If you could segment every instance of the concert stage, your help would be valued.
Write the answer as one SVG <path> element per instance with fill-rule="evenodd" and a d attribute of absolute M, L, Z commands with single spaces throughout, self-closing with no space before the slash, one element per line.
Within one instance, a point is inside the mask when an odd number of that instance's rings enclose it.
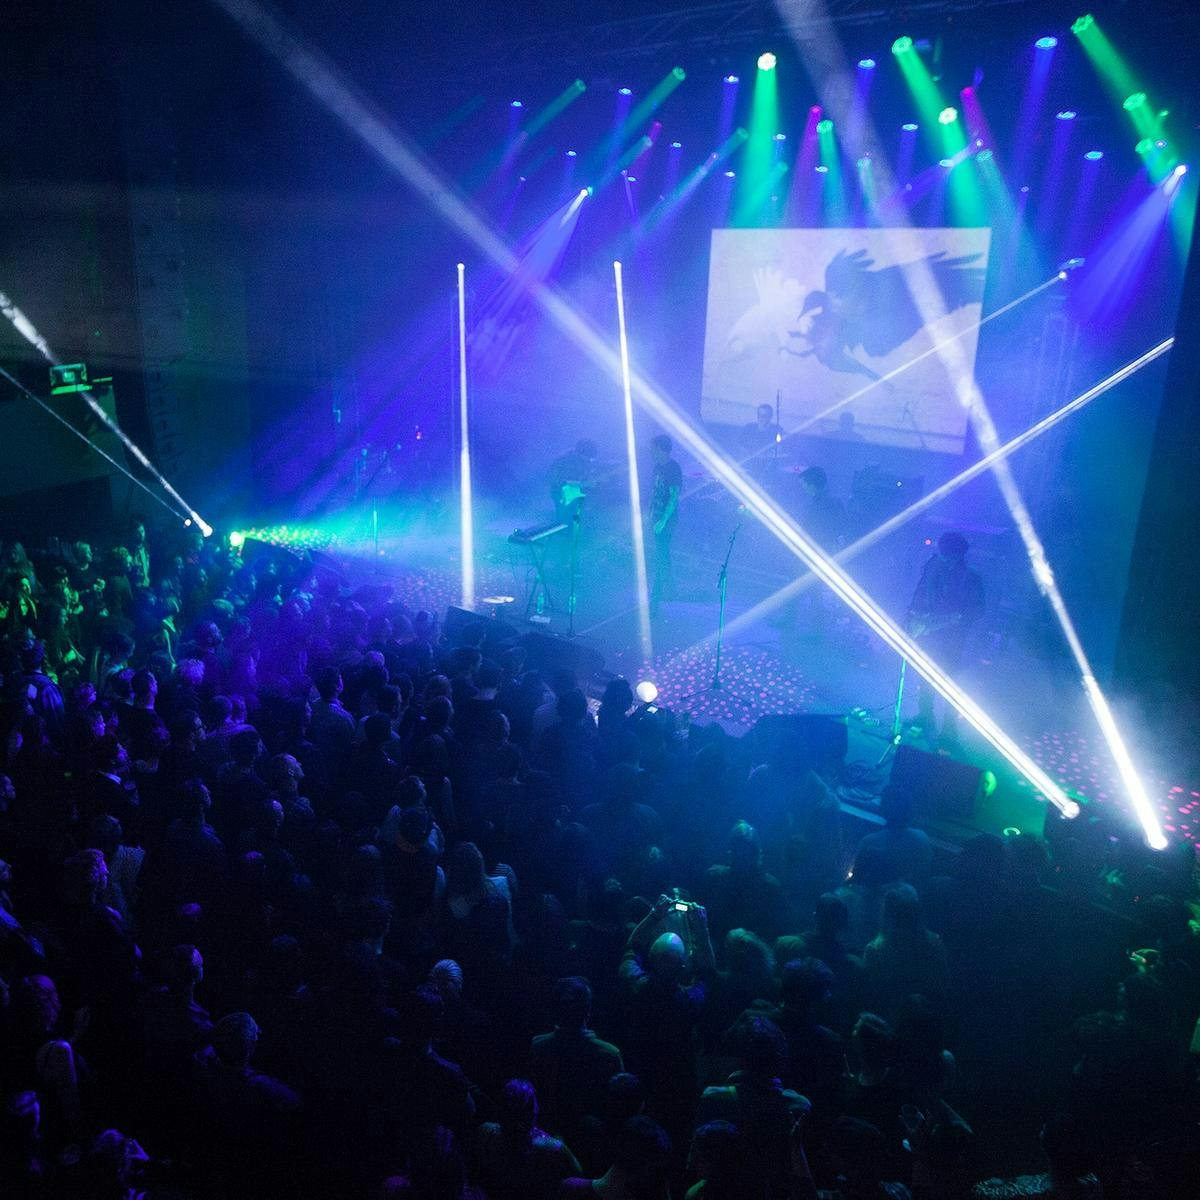
<path fill-rule="evenodd" d="M 659 703 L 695 726 L 717 722 L 733 736 L 747 735 L 762 717 L 774 714 L 823 714 L 846 726 L 845 768 L 833 779 L 845 814 L 867 823 L 878 823 L 877 798 L 892 769 L 888 750 L 899 663 L 895 655 L 828 595 L 816 611 L 803 613 L 794 627 L 781 629 L 770 618 L 752 623 L 725 642 L 719 688 L 712 689 L 718 560 L 696 552 L 686 555 L 678 568 L 681 599 L 665 605 L 653 626 L 654 652 L 648 665 L 641 661 L 633 590 L 614 585 L 607 553 L 594 553 L 581 572 L 576 639 L 567 638 L 565 562 L 551 558 L 547 574 L 556 605 L 541 621 L 523 619 L 526 590 L 533 581 L 525 560 L 507 541 L 514 525 L 500 516 L 478 531 L 479 597 L 513 597 L 509 604 L 477 604 L 480 618 L 509 624 L 520 637 L 532 633 L 584 649 L 604 663 L 588 689 L 596 697 L 610 674 L 654 681 Z M 1077 680 L 1059 664 L 1036 658 L 1014 640 L 999 637 L 989 616 L 961 673 L 962 683 L 991 707 L 1026 752 L 1082 803 L 1086 820 L 1097 818 L 1137 838 L 1138 825 L 1126 807 L 1118 772 L 1093 724 Z M 920 768 L 936 757 L 966 779 L 951 780 L 951 792 L 965 798 L 958 811 L 930 812 L 925 826 L 943 848 L 953 851 L 977 833 L 1042 832 L 1048 805 L 986 742 L 964 724 L 959 746 L 940 749 L 906 729 L 900 745 L 912 748 Z M 407 534 L 380 537 L 378 555 L 361 522 L 350 524 L 328 554 L 342 565 L 347 586 L 386 585 L 411 606 L 443 616 L 461 600 L 458 565 L 438 537 L 412 537 L 410 525 L 396 518 Z M 1172 773 L 1148 763 L 1146 783 L 1169 838 L 1200 843 L 1200 774 Z M 735 559 L 729 595 L 730 620 L 745 612 L 783 580 L 769 573 L 737 572 Z M 906 718 L 916 713 L 915 681 L 910 674 L 904 706 Z"/>

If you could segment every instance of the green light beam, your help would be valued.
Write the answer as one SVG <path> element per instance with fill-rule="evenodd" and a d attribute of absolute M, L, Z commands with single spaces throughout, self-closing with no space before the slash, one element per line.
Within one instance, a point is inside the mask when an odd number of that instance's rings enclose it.
<path fill-rule="evenodd" d="M 823 174 L 823 202 L 826 224 L 833 226 L 846 226 L 850 223 L 839 149 L 832 120 L 825 119 L 817 124 L 820 164 L 827 169 Z"/>
<path fill-rule="evenodd" d="M 770 193 L 766 190 L 775 155 L 774 135 L 778 130 L 778 69 L 765 70 L 756 70 L 748 137 L 738 181 L 738 197 L 734 207 L 733 226 L 754 226 L 760 221 L 763 199 Z"/>
<path fill-rule="evenodd" d="M 525 140 L 532 138 L 543 129 L 586 91 L 586 86 L 581 79 L 576 79 L 531 119 L 521 132 Z"/>

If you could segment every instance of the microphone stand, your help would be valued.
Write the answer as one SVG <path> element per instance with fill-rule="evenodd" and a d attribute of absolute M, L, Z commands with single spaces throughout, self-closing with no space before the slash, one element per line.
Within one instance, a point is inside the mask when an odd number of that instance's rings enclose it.
<path fill-rule="evenodd" d="M 728 567 L 737 537 L 741 527 L 740 519 L 730 535 L 726 552 L 717 580 L 719 592 L 719 603 L 718 626 L 715 651 L 714 672 L 710 690 L 721 690 L 720 676 L 724 634 L 726 607 Z"/>
<path fill-rule="evenodd" d="M 908 661 L 902 657 L 894 706 L 892 724 L 888 743 L 875 765 L 876 770 L 882 767 L 896 751 L 902 742 L 902 711 Z"/>
<path fill-rule="evenodd" d="M 582 517 L 583 496 L 575 501 L 571 522 L 569 565 L 570 578 L 568 604 L 568 624 L 567 637 L 572 638 L 576 636 L 575 627 L 575 616 L 577 597 L 578 546 Z"/>

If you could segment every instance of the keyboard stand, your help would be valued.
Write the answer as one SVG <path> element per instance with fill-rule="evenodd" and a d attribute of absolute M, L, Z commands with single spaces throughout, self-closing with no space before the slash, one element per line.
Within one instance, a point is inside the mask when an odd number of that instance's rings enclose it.
<path fill-rule="evenodd" d="M 552 537 L 539 540 L 526 542 L 534 578 L 529 588 L 524 609 L 524 619 L 531 620 L 543 613 L 558 611 L 552 598 L 546 575 L 546 560 L 553 541 Z"/>

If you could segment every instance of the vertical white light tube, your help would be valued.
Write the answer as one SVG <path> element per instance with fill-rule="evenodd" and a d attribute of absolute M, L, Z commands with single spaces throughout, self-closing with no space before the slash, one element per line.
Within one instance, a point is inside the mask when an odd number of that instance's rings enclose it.
<path fill-rule="evenodd" d="M 648 577 L 634 426 L 631 378 L 623 288 L 623 264 L 618 260 L 613 263 L 616 292 L 623 391 L 631 528 L 636 576 L 638 624 L 643 663 L 648 664 L 652 656 Z"/>
<path fill-rule="evenodd" d="M 472 481 L 471 468 L 466 328 L 465 264 L 461 262 L 457 264 L 458 308 L 459 420 L 459 494 L 460 514 L 461 592 L 461 604 L 464 609 L 473 610 L 475 602 L 475 566 Z"/>

